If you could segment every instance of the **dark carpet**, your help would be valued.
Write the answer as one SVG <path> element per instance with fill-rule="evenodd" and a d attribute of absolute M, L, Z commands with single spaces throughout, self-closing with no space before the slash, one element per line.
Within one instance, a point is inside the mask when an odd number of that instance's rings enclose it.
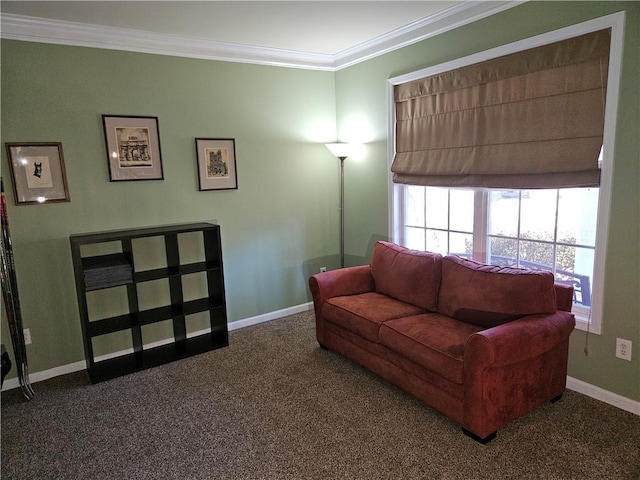
<path fill-rule="evenodd" d="M 569 390 L 557 404 L 548 404 L 499 431 L 496 439 L 484 447 L 465 436 L 457 425 L 354 364 L 316 345 L 312 311 L 231 332 L 229 347 L 91 386 L 84 371 L 36 383 L 36 398 L 28 403 L 17 389 L 2 394 L 1 469 L 2 479 L 422 479 L 640 479 L 640 417 Z"/>

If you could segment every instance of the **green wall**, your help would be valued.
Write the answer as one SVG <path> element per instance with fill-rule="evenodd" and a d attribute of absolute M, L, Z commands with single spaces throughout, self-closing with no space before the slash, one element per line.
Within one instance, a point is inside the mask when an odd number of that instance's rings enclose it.
<path fill-rule="evenodd" d="M 27 347 L 31 373 L 83 360 L 83 352 L 68 235 L 75 233 L 207 220 L 221 225 L 229 320 L 234 321 L 310 302 L 306 279 L 321 266 L 336 267 L 338 248 L 338 182 L 337 161 L 321 143 L 336 139 L 334 73 L 271 67 L 13 41 L 2 41 L 2 142 L 62 141 L 71 203 L 15 206 L 10 181 L 5 183 L 25 327 L 30 327 L 33 344 Z M 158 116 L 165 179 L 160 181 L 109 182 L 101 114 Z M 238 190 L 198 192 L 194 137 L 236 138 Z M 1 169 L 6 180 L 10 179 L 5 149 Z M 2 343 L 11 344 L 3 318 Z"/>
<path fill-rule="evenodd" d="M 71 233 L 191 221 L 214 221 L 222 227 L 229 319 L 235 321 L 310 301 L 305 279 L 323 265 L 336 268 L 338 245 L 338 163 L 320 143 L 333 140 L 337 132 L 340 141 L 366 141 L 365 153 L 345 162 L 346 264 L 368 263 L 374 241 L 388 237 L 387 79 L 402 74 L 617 11 L 628 10 L 605 285 L 603 334 L 589 336 L 589 357 L 584 356 L 585 333 L 577 330 L 571 338 L 570 376 L 631 399 L 640 400 L 640 208 L 639 111 L 640 5 L 634 2 L 530 2 L 488 18 L 342 70 L 331 73 L 9 41 L 2 41 L 2 141 L 62 141 L 72 203 L 16 207 L 9 196 L 9 210 L 26 326 L 30 327 L 34 344 L 27 348 L 32 373 L 82 360 L 83 355 L 68 240 Z M 109 183 L 101 121 L 102 114 L 159 116 L 165 181 Z M 239 187 L 238 191 L 197 192 L 194 137 L 236 138 Z M 636 346 L 632 363 L 614 358 L 615 337 L 630 339 Z M 1 341 L 9 343 L 4 322 Z M 3 151 L 3 173 L 7 164 Z"/>
<path fill-rule="evenodd" d="M 569 376 L 634 400 L 640 400 L 640 345 L 640 316 L 640 148 L 639 144 L 640 120 L 639 106 L 640 4 L 633 2 L 530 2 L 501 13 L 340 71 L 336 75 L 338 130 L 343 137 L 348 137 L 351 126 L 347 120 L 354 117 L 366 117 L 371 135 L 370 153 L 365 162 L 349 162 L 345 173 L 348 184 L 346 197 L 346 249 L 353 259 L 365 256 L 369 248 L 368 239 L 388 236 L 387 189 L 387 79 L 560 28 L 623 10 L 627 10 L 622 80 L 621 85 L 608 248 L 606 260 L 604 309 L 602 334 L 588 336 L 589 356 L 584 355 L 585 331 L 575 331 L 570 341 Z M 635 348 L 631 362 L 615 358 L 616 337 L 632 340 Z"/>

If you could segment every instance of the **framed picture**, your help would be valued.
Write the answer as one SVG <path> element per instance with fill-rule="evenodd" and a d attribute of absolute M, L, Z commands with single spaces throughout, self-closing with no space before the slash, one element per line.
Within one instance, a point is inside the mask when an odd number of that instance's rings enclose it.
<path fill-rule="evenodd" d="M 21 205 L 35 204 L 49 202 L 69 202 L 70 198 L 64 164 L 62 144 L 58 142 L 50 142 L 46 143 L 6 143 L 7 154 L 13 182 L 13 187 L 16 204 Z"/>
<path fill-rule="evenodd" d="M 102 115 L 103 121 L 110 177 L 110 181 L 163 180 L 163 173 L 157 117 L 126 116 Z"/>
<path fill-rule="evenodd" d="M 197 163 L 199 186 L 200 191 L 210 190 L 233 189 L 238 189 L 236 164 L 235 145 L 235 139 L 220 139 L 196 138 Z"/>

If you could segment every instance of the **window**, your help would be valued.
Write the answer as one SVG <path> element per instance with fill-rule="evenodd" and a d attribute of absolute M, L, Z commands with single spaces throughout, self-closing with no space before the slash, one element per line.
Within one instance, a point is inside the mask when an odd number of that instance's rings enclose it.
<path fill-rule="evenodd" d="M 471 257 L 474 234 L 474 192 L 470 190 L 459 190 L 431 187 L 407 185 L 404 191 L 404 204 L 405 220 L 401 234 L 405 246 L 412 249 L 432 251 L 445 255 L 453 252 Z"/>
<path fill-rule="evenodd" d="M 403 189 L 403 223 L 399 237 L 404 245 L 410 248 L 464 256 L 481 262 L 504 266 L 527 268 L 554 272 L 557 282 L 574 286 L 574 314 L 589 319 L 596 241 L 596 216 L 599 188 L 546 189 L 542 190 L 487 190 L 453 189 L 407 185 Z"/>
<path fill-rule="evenodd" d="M 602 162 L 599 187 L 581 188 L 553 188 L 529 190 L 510 189 L 494 190 L 451 188 L 395 184 L 389 175 L 389 193 L 390 235 L 393 240 L 410 248 L 463 255 L 482 262 L 554 271 L 556 281 L 572 284 L 575 290 L 574 307 L 578 328 L 596 333 L 601 332 L 606 242 L 608 235 L 612 172 L 614 159 L 615 133 L 625 13 L 617 13 L 415 72 L 389 79 L 388 86 L 389 127 L 389 168 L 395 155 L 395 113 L 394 88 L 398 85 L 502 56 L 611 27 L 611 40 L 604 119 Z"/>

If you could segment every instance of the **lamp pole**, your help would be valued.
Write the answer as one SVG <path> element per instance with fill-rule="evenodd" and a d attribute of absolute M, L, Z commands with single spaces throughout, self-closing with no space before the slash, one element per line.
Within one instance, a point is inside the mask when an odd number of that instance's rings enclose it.
<path fill-rule="evenodd" d="M 340 223 L 340 265 L 343 269 L 345 265 L 344 260 L 344 160 L 348 157 L 343 156 L 339 157 L 340 162 L 340 201 L 339 205 Z"/>
<path fill-rule="evenodd" d="M 336 157 L 340 160 L 340 184 L 339 207 L 340 224 L 339 228 L 340 242 L 340 267 L 344 268 L 345 264 L 344 259 L 344 160 L 348 157 L 351 152 L 351 145 L 346 143 L 330 143 L 325 145 L 333 154 Z"/>

